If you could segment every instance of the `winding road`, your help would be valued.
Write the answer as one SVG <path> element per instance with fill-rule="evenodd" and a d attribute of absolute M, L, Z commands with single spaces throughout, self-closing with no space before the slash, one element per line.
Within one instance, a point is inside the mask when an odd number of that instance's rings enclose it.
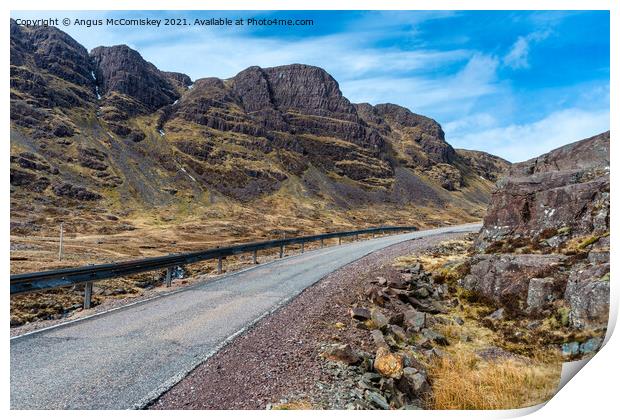
<path fill-rule="evenodd" d="M 277 309 L 328 274 L 370 253 L 401 242 L 443 233 L 479 231 L 481 224 L 469 224 L 383 237 L 319 249 L 277 260 L 187 287 L 163 296 L 102 314 L 15 337 L 10 341 L 11 371 L 11 409 L 139 409 L 155 399 L 234 338 L 259 320 Z"/>

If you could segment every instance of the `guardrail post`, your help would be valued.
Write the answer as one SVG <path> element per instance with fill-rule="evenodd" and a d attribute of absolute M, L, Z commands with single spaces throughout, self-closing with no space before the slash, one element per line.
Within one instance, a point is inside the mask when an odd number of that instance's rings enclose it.
<path fill-rule="evenodd" d="M 221 274 L 222 272 L 222 256 L 220 256 L 218 257 L 217 274 Z"/>
<path fill-rule="evenodd" d="M 303 240 L 301 243 L 301 252 L 303 255 L 304 251 L 304 247 L 305 243 Z"/>
<path fill-rule="evenodd" d="M 165 283 L 166 287 L 171 287 L 172 277 L 172 267 L 167 267 L 166 270 Z"/>
<path fill-rule="evenodd" d="M 282 258 L 283 257 L 284 247 L 283 245 L 280 245 L 279 250 L 279 258 Z"/>
<path fill-rule="evenodd" d="M 320 239 L 320 247 L 323 248 L 324 246 L 324 240 L 322 239 Z"/>
<path fill-rule="evenodd" d="M 253 264 L 257 264 L 257 250 L 254 250 L 253 253 Z"/>
<path fill-rule="evenodd" d="M 338 245 L 341 245 L 342 241 L 342 237 L 338 237 Z"/>
<path fill-rule="evenodd" d="M 358 241 L 359 239 L 359 234 L 355 234 L 355 240 Z"/>
<path fill-rule="evenodd" d="M 381 233 L 381 235 L 385 235 L 385 230 L 382 230 Z"/>
<path fill-rule="evenodd" d="M 84 301 L 83 308 L 88 310 L 91 306 L 92 294 L 93 283 L 91 282 L 87 282 L 85 283 L 84 296 Z"/>

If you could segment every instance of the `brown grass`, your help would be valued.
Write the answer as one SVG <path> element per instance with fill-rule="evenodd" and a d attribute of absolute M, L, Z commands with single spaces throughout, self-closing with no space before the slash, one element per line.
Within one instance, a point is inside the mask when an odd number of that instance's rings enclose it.
<path fill-rule="evenodd" d="M 501 359 L 494 361 L 484 361 L 466 349 L 462 349 L 442 358 L 430 367 L 429 373 L 433 381 L 433 392 L 432 405 L 434 409 L 512 409 L 535 405 L 549 400 L 556 392 L 559 381 L 560 366 L 555 364 L 529 363 L 512 359 Z"/>

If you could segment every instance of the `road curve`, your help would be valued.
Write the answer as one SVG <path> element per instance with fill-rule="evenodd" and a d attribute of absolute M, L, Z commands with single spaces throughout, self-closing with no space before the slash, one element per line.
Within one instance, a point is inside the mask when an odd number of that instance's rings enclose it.
<path fill-rule="evenodd" d="M 329 273 L 370 253 L 400 242 L 441 233 L 477 231 L 481 224 L 469 224 L 383 237 L 315 250 L 261 265 L 211 281 L 197 284 L 167 295 L 96 316 L 11 338 L 11 409 L 140 409 L 160 395 L 236 336 L 263 317 L 278 308 Z"/>

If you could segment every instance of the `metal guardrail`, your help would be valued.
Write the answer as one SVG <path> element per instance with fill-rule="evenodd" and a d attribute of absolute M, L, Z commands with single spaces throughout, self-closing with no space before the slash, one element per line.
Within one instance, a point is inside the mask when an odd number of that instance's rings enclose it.
<path fill-rule="evenodd" d="M 288 245 L 301 244 L 301 252 L 304 253 L 304 245 L 309 242 L 321 241 L 321 248 L 325 239 L 339 238 L 339 246 L 343 237 L 353 237 L 357 239 L 360 234 L 395 232 L 400 231 L 416 231 L 417 227 L 408 226 L 400 227 L 388 226 L 351 231 L 347 231 L 250 243 L 205 250 L 123 262 L 94 265 L 30 273 L 17 274 L 10 277 L 10 295 L 30 293 L 50 289 L 85 284 L 84 299 L 84 307 L 89 308 L 91 303 L 92 289 L 92 282 L 162 269 L 166 269 L 166 286 L 170 286 L 172 279 L 172 271 L 175 267 L 212 259 L 218 259 L 218 273 L 222 273 L 222 262 L 224 257 L 251 252 L 253 253 L 253 262 L 257 264 L 257 251 L 279 247 L 279 258 L 283 257 L 284 247 Z"/>

